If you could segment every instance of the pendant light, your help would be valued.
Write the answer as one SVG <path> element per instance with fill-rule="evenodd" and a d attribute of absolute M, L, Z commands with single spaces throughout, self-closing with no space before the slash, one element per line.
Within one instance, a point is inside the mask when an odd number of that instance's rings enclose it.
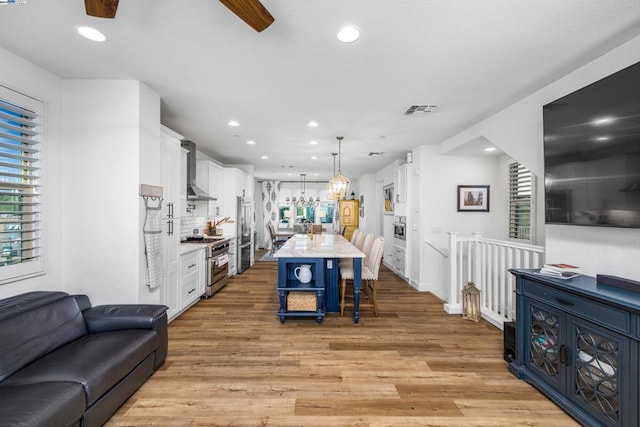
<path fill-rule="evenodd" d="M 336 200 L 335 196 L 334 196 L 332 187 L 330 182 L 327 182 L 326 189 L 328 192 L 327 198 L 330 200 Z M 333 157 L 333 172 L 332 176 L 336 176 L 336 167 L 335 169 L 336 163 L 336 157 L 338 153 L 331 153 Z"/>
<path fill-rule="evenodd" d="M 335 200 L 340 200 L 344 199 L 347 193 L 349 187 L 350 181 L 348 178 L 341 173 L 341 144 L 343 137 L 341 136 L 336 137 L 339 143 L 338 162 L 338 172 L 329 182 L 331 189 L 331 193 Z"/>

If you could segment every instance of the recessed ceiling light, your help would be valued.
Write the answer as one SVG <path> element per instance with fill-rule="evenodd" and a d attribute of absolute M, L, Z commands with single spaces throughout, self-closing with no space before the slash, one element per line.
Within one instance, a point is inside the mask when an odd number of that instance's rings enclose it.
<path fill-rule="evenodd" d="M 317 141 L 313 140 L 308 143 L 311 145 L 317 145 L 318 143 Z"/>
<path fill-rule="evenodd" d="M 496 150 L 496 148 L 494 147 L 488 147 L 483 150 L 486 152 L 491 152 Z"/>
<path fill-rule="evenodd" d="M 232 120 L 228 122 L 228 126 L 234 127 L 238 127 L 239 126 L 239 122 L 235 121 L 236 120 Z"/>
<path fill-rule="evenodd" d="M 250 140 L 246 142 L 248 143 L 246 144 L 251 145 L 256 145 L 256 142 L 254 140 Z"/>
<path fill-rule="evenodd" d="M 312 160 L 316 160 L 317 158 L 317 156 L 311 156 L 310 159 Z"/>
<path fill-rule="evenodd" d="M 261 155 L 261 159 L 265 160 L 269 158 L 267 155 L 263 155 L 262 157 Z"/>
<path fill-rule="evenodd" d="M 317 127 L 320 125 L 315 121 L 309 121 L 307 124 L 308 127 Z"/>
<path fill-rule="evenodd" d="M 360 30 L 356 26 L 352 25 L 347 25 L 341 28 L 340 28 L 337 34 L 337 37 L 339 41 L 346 43 L 354 42 L 359 38 L 360 34 Z"/>
<path fill-rule="evenodd" d="M 607 136 L 599 136 L 601 137 L 597 137 L 596 140 L 597 141 L 601 142 L 609 140 L 609 137 Z"/>
<path fill-rule="evenodd" d="M 98 30 L 92 27 L 87 26 L 83 26 L 77 25 L 75 28 L 78 33 L 85 38 L 97 42 L 103 42 L 107 39 L 105 35 Z"/>

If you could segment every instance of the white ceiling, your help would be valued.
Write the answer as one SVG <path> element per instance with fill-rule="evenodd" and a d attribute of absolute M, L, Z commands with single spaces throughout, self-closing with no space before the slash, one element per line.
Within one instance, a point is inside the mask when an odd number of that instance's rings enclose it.
<path fill-rule="evenodd" d="M 341 170 L 351 178 L 377 171 L 419 145 L 439 143 L 640 33 L 640 1 L 636 0 L 278 0 L 262 0 L 276 21 L 262 33 L 257 33 L 216 0 L 121 0 L 115 20 L 86 17 L 82 0 L 27 0 L 26 4 L 0 6 L 0 45 L 63 78 L 136 79 L 144 82 L 162 97 L 162 123 L 196 142 L 199 150 L 226 164 L 254 164 L 257 178 L 296 179 L 304 172 L 309 180 L 328 179 L 333 173 L 333 152 L 338 152 L 337 135 L 343 135 Z M 110 38 L 100 45 L 80 38 L 73 30 L 79 24 L 93 25 Z M 363 36 L 351 45 L 336 41 L 337 29 L 348 22 L 360 27 Z M 404 116 L 404 112 L 413 104 L 434 104 L 439 107 L 429 115 Z M 237 129 L 226 125 L 231 119 L 241 122 Z M 319 128 L 307 128 L 308 120 L 318 121 Z M 369 157 L 368 152 L 385 152 L 382 157 Z M 251 138 L 257 145 L 245 144 Z"/>

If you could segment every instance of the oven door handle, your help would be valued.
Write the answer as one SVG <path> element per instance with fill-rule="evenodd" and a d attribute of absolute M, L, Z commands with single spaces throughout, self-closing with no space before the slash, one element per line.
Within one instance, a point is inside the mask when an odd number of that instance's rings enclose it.
<path fill-rule="evenodd" d="M 224 254 L 212 259 L 212 262 L 217 266 L 222 266 L 228 263 L 229 262 L 229 258 L 228 254 Z"/>

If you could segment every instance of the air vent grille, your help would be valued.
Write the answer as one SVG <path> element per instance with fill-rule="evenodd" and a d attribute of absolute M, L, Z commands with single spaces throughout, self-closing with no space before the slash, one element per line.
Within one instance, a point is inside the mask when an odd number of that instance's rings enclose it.
<path fill-rule="evenodd" d="M 405 112 L 404 115 L 413 115 L 417 113 L 419 114 L 426 115 L 433 112 L 437 107 L 436 105 L 425 104 L 423 105 L 413 105 L 408 108 Z"/>

